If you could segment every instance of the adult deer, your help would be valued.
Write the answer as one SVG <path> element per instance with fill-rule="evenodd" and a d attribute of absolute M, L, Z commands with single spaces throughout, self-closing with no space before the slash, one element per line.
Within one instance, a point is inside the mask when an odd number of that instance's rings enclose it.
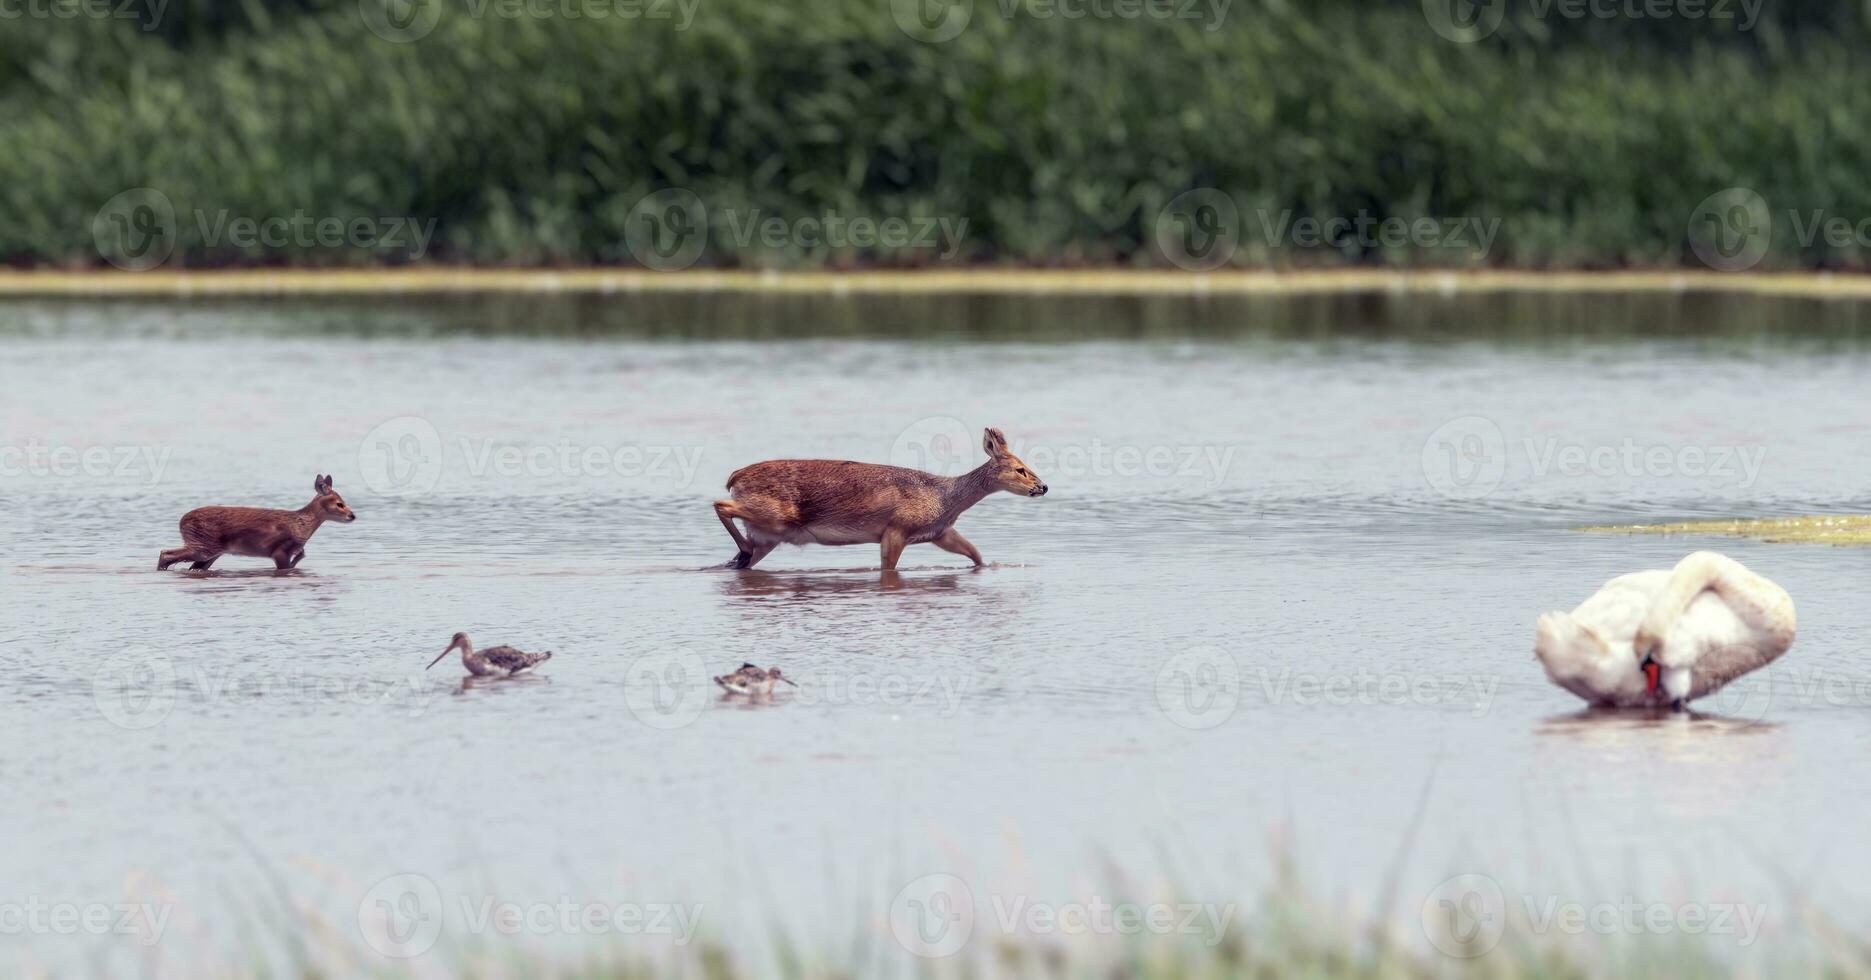
<path fill-rule="evenodd" d="M 986 428 L 982 445 L 989 458 L 976 469 L 953 478 L 901 467 L 835 460 L 776 460 L 757 463 L 735 471 L 726 482 L 732 498 L 715 502 L 716 513 L 739 549 L 725 567 L 744 569 L 753 567 L 781 543 L 839 545 L 880 544 L 882 569 L 894 569 L 905 546 L 925 542 L 970 559 L 977 568 L 984 564 L 979 551 L 953 528 L 956 518 L 992 492 L 1001 491 L 1032 497 L 1046 495 L 1049 487 L 1009 450 L 1001 430 Z M 735 525 L 736 519 L 745 526 L 745 533 Z"/>

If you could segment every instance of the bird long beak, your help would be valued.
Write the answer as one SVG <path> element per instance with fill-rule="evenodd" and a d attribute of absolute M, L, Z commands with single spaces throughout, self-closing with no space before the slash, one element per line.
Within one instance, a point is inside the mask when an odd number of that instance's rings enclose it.
<path fill-rule="evenodd" d="M 424 670 L 430 669 L 451 653 L 455 651 L 458 644 L 452 641 L 431 664 Z"/>
<path fill-rule="evenodd" d="M 798 687 L 797 683 L 786 676 L 783 675 L 778 679 L 795 687 Z"/>

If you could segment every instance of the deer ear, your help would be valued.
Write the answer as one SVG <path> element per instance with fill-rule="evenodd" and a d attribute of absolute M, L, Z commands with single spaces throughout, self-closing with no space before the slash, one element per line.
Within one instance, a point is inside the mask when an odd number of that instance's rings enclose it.
<path fill-rule="evenodd" d="M 999 457 L 1007 454 L 1007 443 L 1003 433 L 999 429 L 990 427 L 984 429 L 983 447 L 985 452 L 992 457 Z"/>
<path fill-rule="evenodd" d="M 332 484 L 330 477 L 321 474 L 316 476 L 314 486 L 315 493 L 323 493 L 331 489 Z"/>

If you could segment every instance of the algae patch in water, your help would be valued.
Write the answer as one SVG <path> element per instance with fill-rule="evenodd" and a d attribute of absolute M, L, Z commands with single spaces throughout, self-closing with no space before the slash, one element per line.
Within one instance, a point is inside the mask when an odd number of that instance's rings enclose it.
<path fill-rule="evenodd" d="M 1650 525 L 1594 526 L 1580 529 L 1587 532 L 1668 535 L 1714 535 L 1751 538 L 1772 542 L 1818 543 L 1838 545 L 1871 545 L 1871 515 L 1821 516 L 1760 520 L 1724 520 L 1673 523 Z"/>

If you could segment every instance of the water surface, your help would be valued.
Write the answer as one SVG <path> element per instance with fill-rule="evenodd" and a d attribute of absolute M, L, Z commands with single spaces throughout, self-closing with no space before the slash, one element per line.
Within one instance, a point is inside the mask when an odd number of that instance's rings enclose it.
<path fill-rule="evenodd" d="M 12 796 L 0 819 L 0 901 L 88 904 L 160 901 L 173 908 L 161 942 L 12 931 L 0 953 L 13 966 L 113 965 L 182 976 L 293 931 L 381 966 L 357 930 L 379 881 L 413 873 L 441 895 L 443 940 L 577 946 L 579 936 L 465 937 L 462 910 L 483 900 L 701 905 L 700 937 L 785 933 L 838 948 L 861 936 L 879 968 L 907 968 L 888 921 L 901 888 L 927 874 L 957 875 L 983 905 L 1011 895 L 1050 903 L 1120 892 L 1252 907 L 1284 853 L 1321 897 L 1415 930 L 1419 909 L 1451 875 L 1487 875 L 1510 905 L 1621 902 L 1764 906 L 1761 934 L 1698 937 L 1727 956 L 1798 941 L 1808 899 L 1858 928 L 1871 848 L 1848 816 L 1866 807 L 1871 551 L 1579 534 L 1579 525 L 1865 510 L 1871 477 L 1864 306 L 1700 297 L 1414 299 L 1384 296 L 1326 300 L 572 298 L 0 304 L 0 544 L 11 556 L 0 582 L 0 774 Z M 1770 677 L 1688 719 L 1595 718 L 1543 679 L 1529 652 L 1535 615 L 1576 604 L 1606 579 L 1711 545 L 1783 583 L 1799 604 L 1801 639 Z M 990 568 L 920 545 L 884 575 L 873 547 L 781 549 L 748 574 L 711 570 L 734 551 L 709 506 L 733 468 L 768 457 L 830 457 L 958 469 L 976 464 L 984 425 L 997 425 L 1053 488 L 1046 498 L 989 497 L 959 522 Z M 207 503 L 299 507 L 329 473 L 360 519 L 320 530 L 296 573 L 233 557 L 206 574 L 154 570 L 182 512 Z M 454 632 L 556 653 L 536 677 L 464 684 L 457 661 L 422 670 Z M 766 704 L 721 699 L 706 677 L 747 661 L 782 666 L 803 685 Z M 663 936 L 609 940 L 654 952 Z"/>

